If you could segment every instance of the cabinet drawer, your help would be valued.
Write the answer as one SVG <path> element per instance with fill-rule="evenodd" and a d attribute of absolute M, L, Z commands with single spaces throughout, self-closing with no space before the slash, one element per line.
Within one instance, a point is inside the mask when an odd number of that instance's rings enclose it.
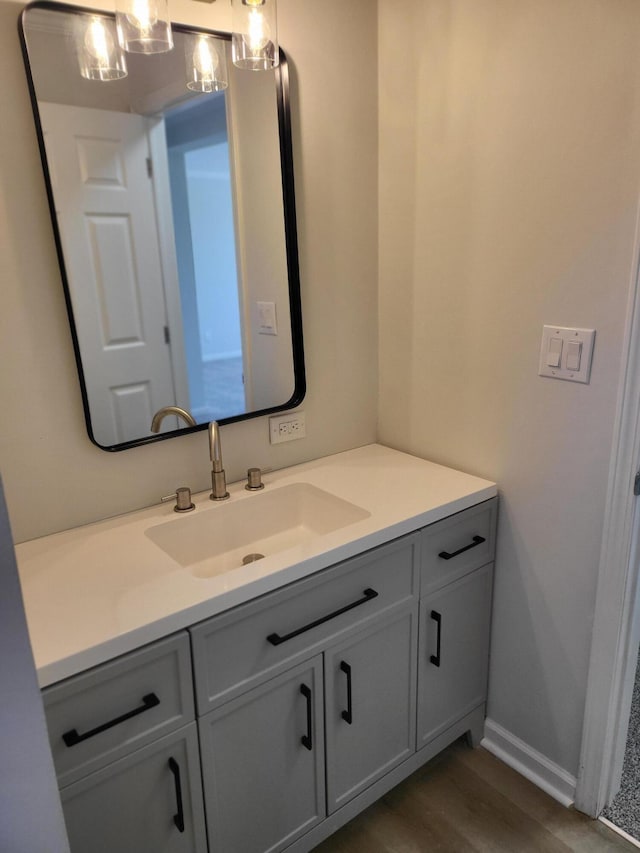
<path fill-rule="evenodd" d="M 421 563 L 421 591 L 422 595 L 456 579 L 475 569 L 494 560 L 497 507 L 497 499 L 493 498 L 433 524 L 422 530 Z"/>
<path fill-rule="evenodd" d="M 417 561 L 418 535 L 412 534 L 347 561 L 205 622 L 191 629 L 198 713 L 203 714 L 248 689 L 263 678 L 274 676 L 331 638 L 367 620 L 394 605 L 411 599 L 417 593 Z"/>
<path fill-rule="evenodd" d="M 194 719 L 194 711 L 188 634 L 182 632 L 43 690 L 43 698 L 51 747 L 60 788 L 141 746 L 184 725 Z"/>

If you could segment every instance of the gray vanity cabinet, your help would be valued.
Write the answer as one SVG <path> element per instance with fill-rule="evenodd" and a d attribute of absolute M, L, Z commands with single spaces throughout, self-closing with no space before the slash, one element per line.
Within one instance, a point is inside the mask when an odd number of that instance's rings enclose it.
<path fill-rule="evenodd" d="M 417 614 L 415 607 L 404 608 L 381 619 L 373 626 L 352 636 L 325 652 L 327 767 L 327 790 L 328 812 L 332 813 L 410 756 L 415 750 L 415 661 Z"/>
<path fill-rule="evenodd" d="M 180 632 L 47 688 L 43 693 L 49 736 L 72 853 L 207 853 L 188 633 Z"/>
<path fill-rule="evenodd" d="M 64 815 L 72 853 L 207 853 L 206 835 L 202 813 L 202 797 L 196 724 L 192 724 L 123 758 L 61 790 Z"/>
<path fill-rule="evenodd" d="M 497 502 L 494 498 L 221 613 L 169 637 L 46 689 L 43 693 L 51 744 L 73 853 L 306 853 L 461 735 L 470 732 L 474 743 L 482 736 L 486 695 Z"/>
<path fill-rule="evenodd" d="M 323 697 L 322 656 L 317 657 L 266 682 L 199 719 L 206 813 L 212 853 L 255 853 L 280 851 L 321 821 L 325 815 Z"/>
<path fill-rule="evenodd" d="M 486 700 L 489 654 L 491 604 L 497 501 L 492 499 L 441 521 L 422 531 L 420 625 L 418 651 L 418 684 L 417 749 L 421 749 L 462 719 L 483 706 Z M 480 739 L 482 733 L 473 727 L 469 730 L 474 743 Z"/>

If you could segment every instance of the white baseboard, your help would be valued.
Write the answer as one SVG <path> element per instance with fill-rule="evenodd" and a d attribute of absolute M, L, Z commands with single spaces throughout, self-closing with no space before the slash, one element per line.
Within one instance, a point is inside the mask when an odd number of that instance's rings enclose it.
<path fill-rule="evenodd" d="M 494 721 L 485 719 L 485 736 L 481 743 L 483 747 L 566 807 L 573 806 L 577 781 L 573 776 Z"/>
<path fill-rule="evenodd" d="M 631 844 L 640 849 L 640 843 L 637 839 L 630 835 L 610 821 L 604 817 L 600 816 L 598 820 L 624 839 Z"/>

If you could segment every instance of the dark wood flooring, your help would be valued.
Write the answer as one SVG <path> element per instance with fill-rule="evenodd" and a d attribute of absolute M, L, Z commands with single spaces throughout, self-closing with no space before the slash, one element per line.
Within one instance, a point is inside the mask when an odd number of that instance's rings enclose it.
<path fill-rule="evenodd" d="M 313 853 L 465 853 L 472 851 L 491 853 L 612 853 L 639 850 L 602 824 L 572 809 L 565 808 L 482 748 L 471 750 L 462 739 L 451 746 L 319 846 Z"/>

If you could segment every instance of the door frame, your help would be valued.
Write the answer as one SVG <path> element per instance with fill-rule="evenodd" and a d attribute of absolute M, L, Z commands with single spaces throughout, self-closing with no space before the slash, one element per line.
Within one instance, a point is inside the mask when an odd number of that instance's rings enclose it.
<path fill-rule="evenodd" d="M 185 352 L 184 332 L 175 244 L 175 234 L 172 209 L 170 181 L 164 117 L 147 118 L 147 129 L 151 162 L 151 177 L 156 205 L 156 220 L 159 238 L 159 251 L 162 270 L 166 313 L 170 339 L 169 348 L 174 381 L 175 404 L 189 412 L 191 409 Z M 176 419 L 170 418 L 171 430 L 181 427 Z"/>
<path fill-rule="evenodd" d="M 575 799 L 576 808 L 596 818 L 615 796 L 620 784 L 640 636 L 639 564 L 638 531 L 640 516 L 637 499 L 633 494 L 635 474 L 640 468 L 640 222 L 637 216 L 619 383 L 599 566 L 580 760 Z"/>

